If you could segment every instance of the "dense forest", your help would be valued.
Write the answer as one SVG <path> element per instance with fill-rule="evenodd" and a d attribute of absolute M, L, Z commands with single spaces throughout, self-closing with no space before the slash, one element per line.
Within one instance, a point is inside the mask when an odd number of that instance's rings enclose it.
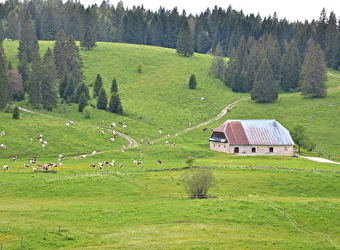
<path fill-rule="evenodd" d="M 130 9 L 124 7 L 122 0 L 115 5 L 105 1 L 99 5 L 85 6 L 78 1 L 44 0 L 32 0 L 28 1 L 8 0 L 0 4 L 1 30 L 1 39 L 14 39 L 20 41 L 19 50 L 20 61 L 19 70 L 24 82 L 25 90 L 30 97 L 30 103 L 37 105 L 41 104 L 35 92 L 29 92 L 33 84 L 37 84 L 34 79 L 41 79 L 41 75 L 33 72 L 41 66 L 55 68 L 55 73 L 46 77 L 45 82 L 58 81 L 60 97 L 78 103 L 81 93 L 77 98 L 72 97 L 78 87 L 82 86 L 84 94 L 89 99 L 88 90 L 82 85 L 81 72 L 81 59 L 73 41 L 80 41 L 80 48 L 89 50 L 95 47 L 97 41 L 140 44 L 173 48 L 180 54 L 187 56 L 197 53 L 210 53 L 215 56 L 210 73 L 223 80 L 226 85 L 236 92 L 250 92 L 253 100 L 266 102 L 276 100 L 278 91 L 300 91 L 307 96 L 318 97 L 325 97 L 324 76 L 326 67 L 340 70 L 340 22 L 333 11 L 328 15 L 325 9 L 321 10 L 319 18 L 310 22 L 289 22 L 285 19 L 278 19 L 276 15 L 265 17 L 234 10 L 230 5 L 226 10 L 216 6 L 211 11 L 209 8 L 194 16 L 185 12 L 179 13 L 177 8 L 170 10 L 162 8 L 155 12 L 146 9 L 142 6 L 134 6 Z M 47 51 L 43 63 L 36 57 L 38 48 L 36 40 L 50 40 L 57 41 L 52 51 Z M 73 71 L 64 72 L 66 63 L 73 66 Z M 319 74 L 309 77 L 310 73 L 318 69 Z M 50 109 L 56 104 L 44 104 L 45 108 Z M 230 57 L 227 66 L 223 57 Z M 264 88 L 271 91 L 266 94 L 261 92 Z M 66 54 L 73 55 L 75 59 L 68 58 Z M 312 64 L 316 61 L 317 65 Z"/>

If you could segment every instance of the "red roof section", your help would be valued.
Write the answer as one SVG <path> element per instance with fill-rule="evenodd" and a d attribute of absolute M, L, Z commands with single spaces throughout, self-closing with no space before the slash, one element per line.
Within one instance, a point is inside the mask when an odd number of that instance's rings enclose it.
<path fill-rule="evenodd" d="M 226 126 L 225 133 L 229 136 L 227 137 L 230 144 L 249 144 L 246 134 L 240 121 L 232 121 L 228 123 L 227 124 L 227 128 Z"/>

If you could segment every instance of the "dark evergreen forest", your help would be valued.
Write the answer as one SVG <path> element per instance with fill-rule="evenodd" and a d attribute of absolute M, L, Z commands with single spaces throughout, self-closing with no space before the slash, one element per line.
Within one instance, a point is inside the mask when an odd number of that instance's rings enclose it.
<path fill-rule="evenodd" d="M 263 17 L 234 10 L 230 5 L 226 10 L 216 6 L 212 9 L 208 8 L 195 16 L 186 14 L 185 10 L 180 14 L 177 8 L 170 10 L 162 8 L 155 12 L 146 9 L 142 6 L 135 6 L 130 9 L 125 7 L 122 0 L 115 5 L 105 1 L 99 5 L 85 6 L 78 1 L 44 0 L 32 0 L 26 1 L 8 0 L 0 4 L 1 30 L 1 39 L 14 39 L 20 41 L 19 51 L 21 64 L 19 69 L 24 81 L 28 82 L 26 88 L 32 104 L 41 104 L 39 97 L 33 98 L 33 93 L 29 94 L 31 85 L 25 75 L 26 63 L 31 63 L 30 81 L 36 77 L 32 74 L 34 67 L 39 67 L 40 62 L 34 59 L 37 54 L 37 40 L 51 40 L 56 41 L 54 52 L 55 65 L 51 64 L 51 68 L 55 67 L 60 85 L 59 93 L 64 99 L 78 103 L 81 93 L 88 90 L 81 91 L 77 98 L 71 96 L 81 84 L 81 75 L 77 75 L 81 66 L 81 59 L 73 41 L 80 41 L 81 49 L 93 49 L 97 41 L 129 43 L 158 46 L 177 49 L 177 53 L 190 56 L 193 52 L 200 53 L 210 53 L 215 55 L 210 73 L 223 80 L 226 85 L 236 92 L 251 92 L 255 83 L 259 84 L 258 70 L 265 59 L 270 67 L 263 67 L 262 75 L 268 76 L 268 81 L 276 81 L 281 91 L 299 91 L 301 84 L 301 68 L 305 76 L 316 69 L 312 67 L 312 60 L 318 60 L 318 67 L 324 75 L 324 67 L 340 70 L 340 21 L 333 12 L 328 14 L 325 9 L 320 10 L 320 16 L 309 22 L 290 22 L 285 19 L 278 19 L 275 13 L 271 16 Z M 67 57 L 61 53 L 67 49 L 72 51 L 67 54 L 76 55 L 76 66 L 70 77 L 70 72 L 63 72 L 64 66 L 59 64 L 66 61 Z M 321 97 L 325 96 L 324 79 L 320 78 L 315 84 L 322 84 L 317 94 L 306 91 L 306 95 Z M 189 47 L 184 47 L 184 53 L 178 48 L 181 40 L 186 41 L 190 40 Z M 308 65 L 303 65 L 307 51 L 311 59 Z M 187 31 L 181 38 L 181 29 L 183 23 Z M 277 89 L 271 95 L 270 101 L 275 100 Z M 231 57 L 226 66 L 223 57 Z M 47 76 L 46 81 L 56 76 Z M 309 79 L 304 77 L 307 87 Z M 256 99 L 266 102 L 267 98 Z M 46 60 L 52 57 L 48 53 Z M 189 48 L 192 43 L 194 48 Z"/>

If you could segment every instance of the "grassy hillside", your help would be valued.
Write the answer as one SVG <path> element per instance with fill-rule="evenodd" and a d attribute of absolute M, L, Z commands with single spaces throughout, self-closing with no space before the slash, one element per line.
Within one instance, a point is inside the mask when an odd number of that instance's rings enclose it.
<path fill-rule="evenodd" d="M 249 95 L 232 93 L 219 81 L 208 75 L 212 56 L 196 54 L 189 58 L 177 56 L 174 50 L 154 47 L 124 44 L 99 43 L 93 51 L 81 51 L 84 62 L 85 83 L 91 85 L 99 72 L 103 78 L 105 87 L 109 90 L 113 77 L 117 79 L 120 95 L 127 115 L 123 117 L 93 109 L 90 119 L 84 119 L 84 114 L 77 112 L 77 105 L 69 105 L 65 114 L 60 106 L 52 112 L 36 110 L 32 112 L 21 112 L 21 120 L 13 120 L 11 114 L 0 112 L 0 131 L 7 132 L 0 140 L 8 148 L 0 150 L 0 166 L 6 164 L 10 166 L 10 171 L 0 171 L 0 219 L 0 248 L 5 249 L 253 249 L 336 249 L 340 247 L 340 237 L 338 213 L 340 206 L 339 165 L 313 162 L 302 158 L 279 156 L 245 156 L 229 155 L 209 150 L 209 131 L 202 132 L 202 126 L 188 131 L 186 123 L 191 122 L 194 126 L 215 117 L 227 105 Z M 298 94 L 282 94 L 277 102 L 270 104 L 258 104 L 246 99 L 240 102 L 222 118 L 203 127 L 215 128 L 227 119 L 276 119 L 289 129 L 297 123 L 305 125 L 309 135 L 317 143 L 317 153 L 338 160 L 339 95 L 339 72 L 329 70 L 328 95 L 325 99 L 307 99 Z M 196 157 L 195 166 L 212 167 L 218 184 L 210 193 L 214 198 L 203 200 L 187 200 L 182 184 L 182 176 L 187 169 L 169 170 L 184 167 L 186 158 L 191 155 Z M 57 173 L 34 172 L 22 166 L 36 156 L 40 165 L 49 162 L 58 163 L 58 154 L 65 154 L 64 167 L 53 168 Z M 129 147 L 129 141 L 121 135 L 111 142 L 110 126 L 111 122 L 122 122 L 116 129 L 138 142 L 144 140 L 138 147 Z M 4 46 L 8 58 L 17 66 L 17 41 L 5 41 Z M 89 164 L 113 160 L 117 161 L 114 167 L 105 166 L 102 171 Z M 196 75 L 198 85 L 196 90 L 188 89 L 188 81 L 191 73 Z M 41 134 L 48 143 L 44 151 L 36 138 Z M 40 42 L 41 52 L 53 46 L 53 42 Z M 26 100 L 17 104 L 30 109 Z M 143 161 L 142 166 L 133 164 L 134 159 Z M 63 125 L 70 120 L 76 121 L 73 126 Z M 11 159 L 13 155 L 19 155 L 15 163 Z M 148 145 L 144 142 L 148 138 L 154 145 Z M 104 136 L 97 133 L 101 129 L 105 130 Z M 142 65 L 142 73 L 138 73 L 138 65 Z M 84 160 L 79 157 L 83 154 L 87 155 Z M 122 124 L 126 124 L 129 128 L 123 129 Z M 159 165 L 156 160 L 163 160 Z M 164 132 L 157 136 L 159 130 Z"/>

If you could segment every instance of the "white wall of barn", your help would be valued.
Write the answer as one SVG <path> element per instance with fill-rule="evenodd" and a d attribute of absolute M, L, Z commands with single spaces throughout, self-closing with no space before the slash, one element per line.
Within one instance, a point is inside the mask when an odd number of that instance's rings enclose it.
<path fill-rule="evenodd" d="M 249 154 L 256 154 L 260 155 L 269 154 L 292 155 L 294 154 L 294 151 L 293 146 L 287 145 L 289 146 L 275 145 L 231 145 L 228 143 L 224 143 L 211 141 L 210 144 L 210 149 L 215 151 L 227 153 Z"/>

